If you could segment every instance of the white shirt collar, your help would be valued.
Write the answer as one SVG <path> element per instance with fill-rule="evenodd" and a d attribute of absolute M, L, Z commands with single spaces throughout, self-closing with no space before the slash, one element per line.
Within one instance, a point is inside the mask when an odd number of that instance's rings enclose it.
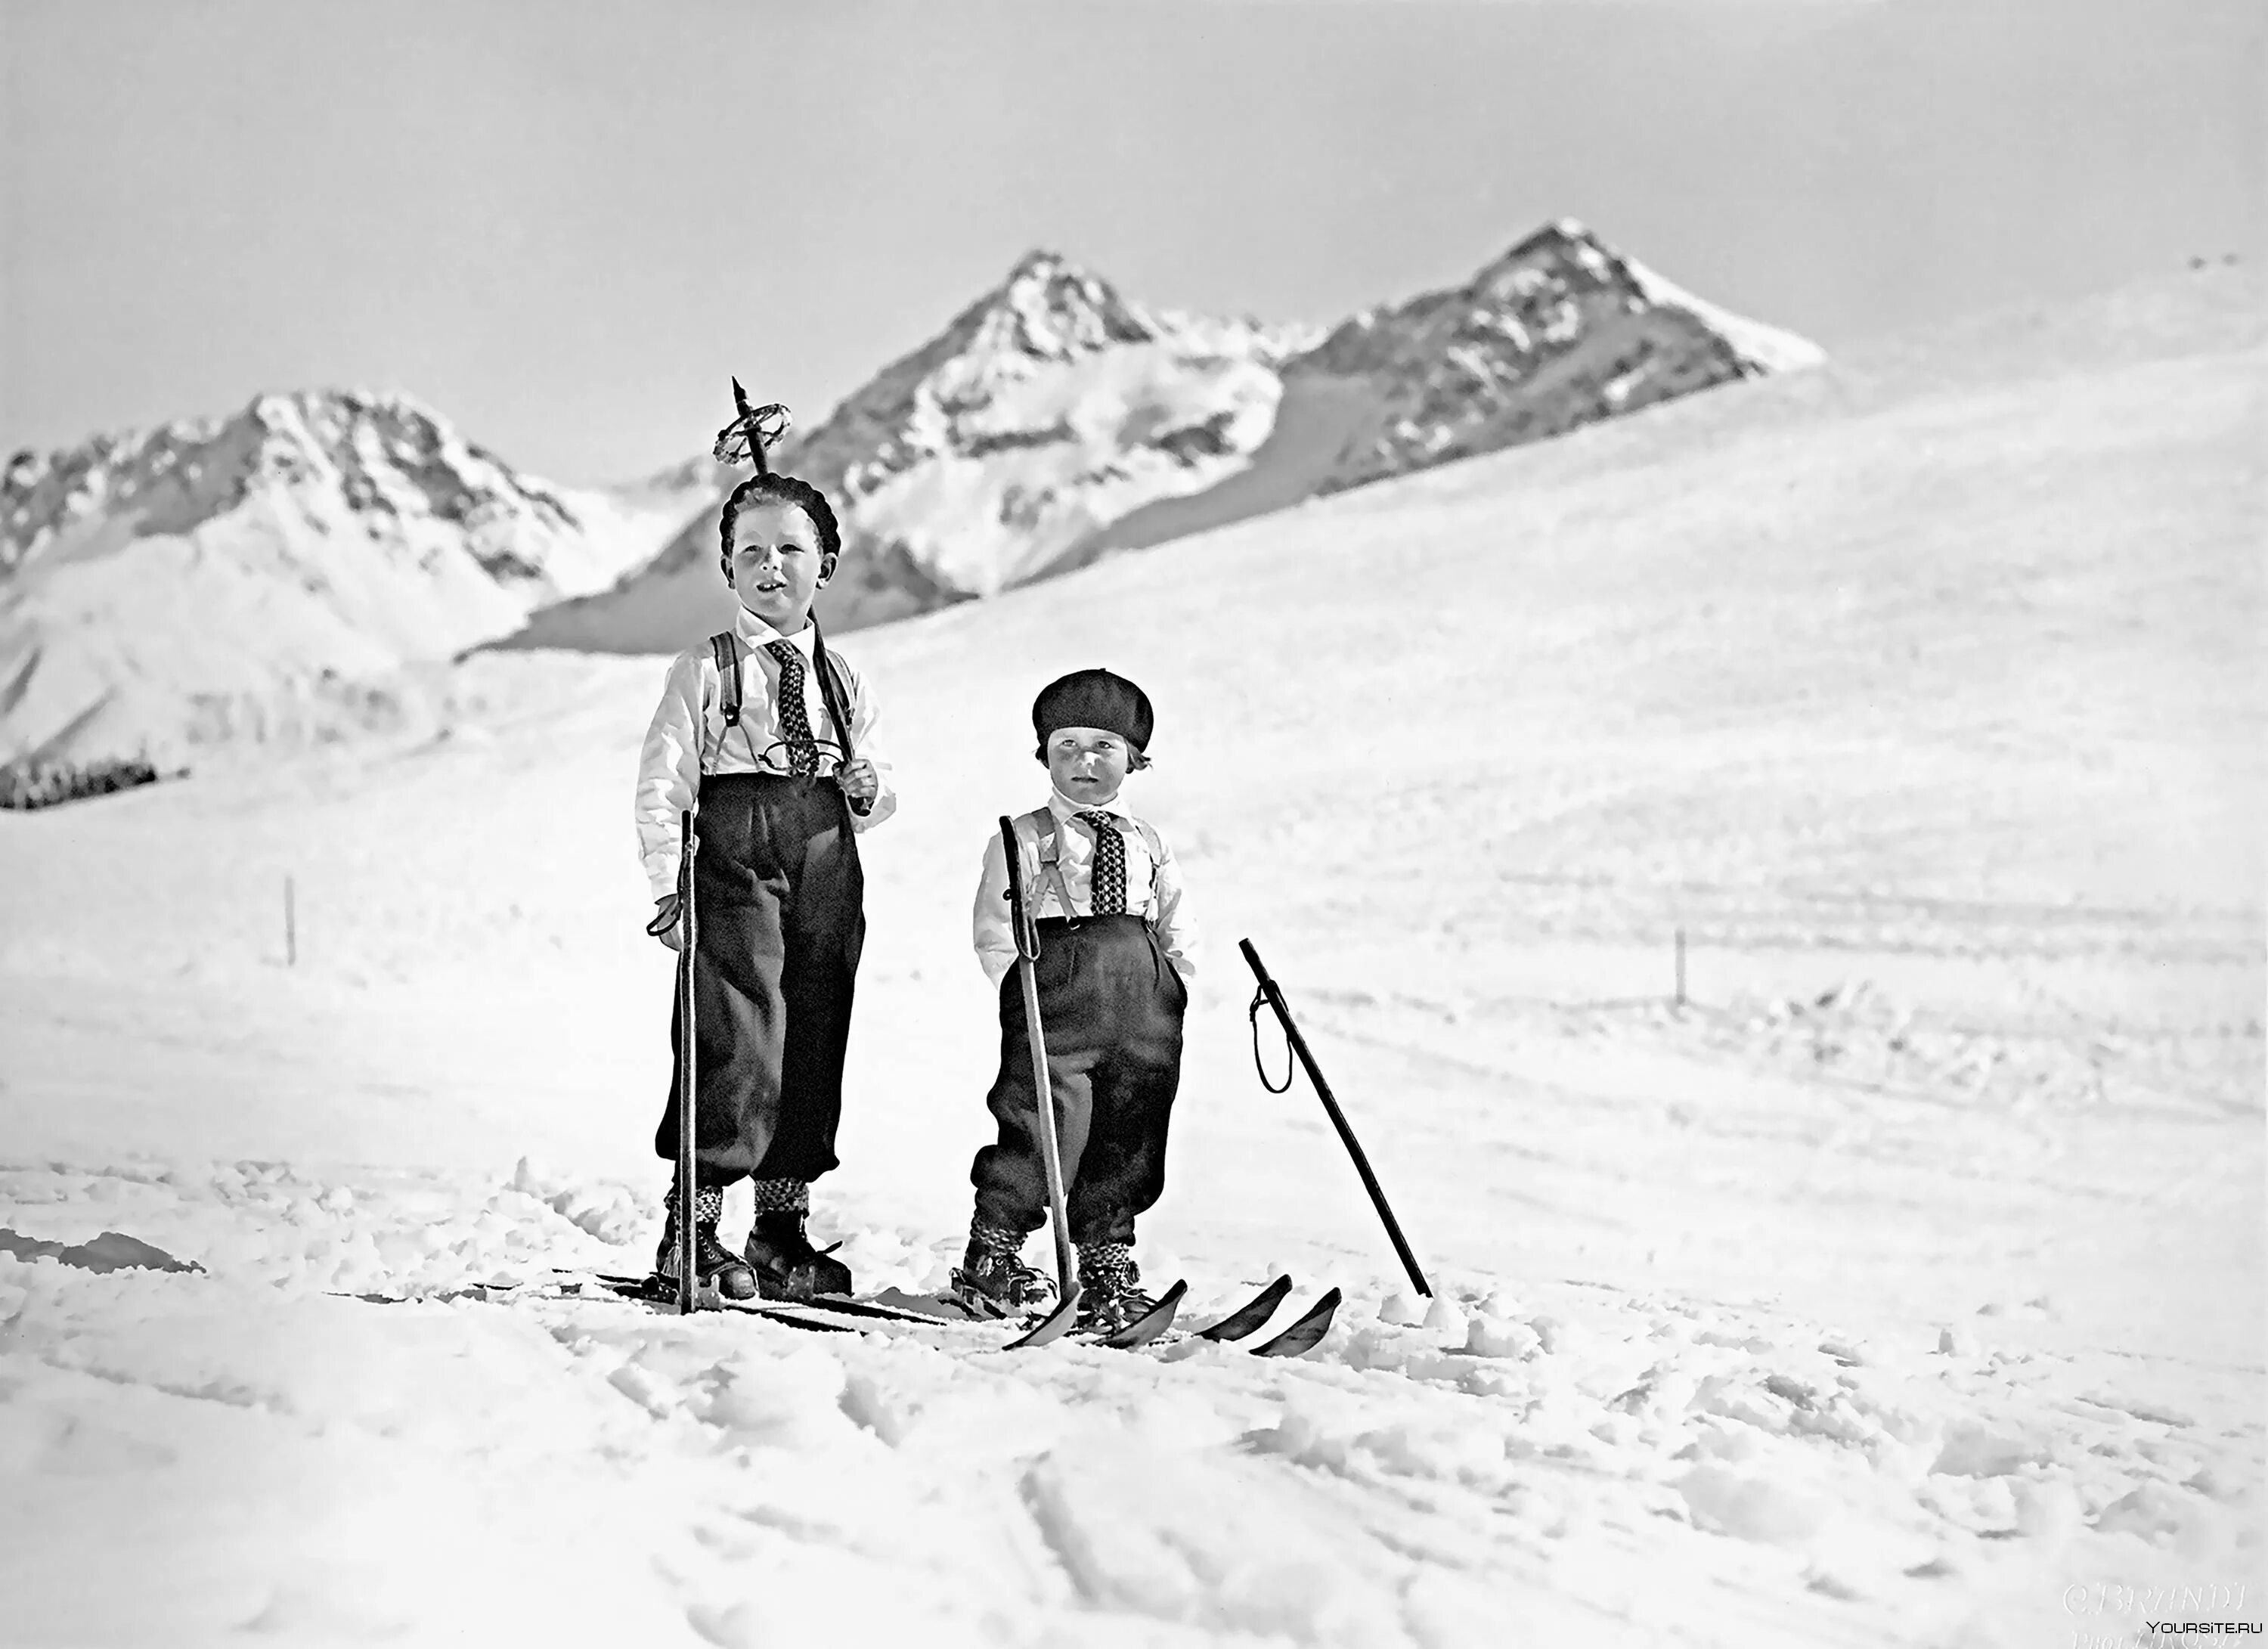
<path fill-rule="evenodd" d="M 1123 806 L 1123 791 L 1108 803 L 1086 804 L 1071 800 L 1051 784 L 1049 805 L 1051 811 L 1058 820 L 1066 820 L 1085 812 L 1101 811 L 1120 817 L 1129 817 Z"/>
<path fill-rule="evenodd" d="M 750 612 L 744 607 L 738 607 L 735 617 L 735 631 L 745 645 L 752 651 L 762 649 L 784 639 L 808 659 L 813 656 L 814 628 L 808 621 L 800 631 L 792 636 L 784 636 L 767 622 Z"/>

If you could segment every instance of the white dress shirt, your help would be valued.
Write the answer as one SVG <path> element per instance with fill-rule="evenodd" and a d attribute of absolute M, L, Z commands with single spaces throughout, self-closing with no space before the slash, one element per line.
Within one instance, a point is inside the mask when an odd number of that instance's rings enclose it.
<path fill-rule="evenodd" d="M 1083 811 L 1101 811 L 1134 821 L 1116 800 L 1090 809 L 1051 788 L 1047 807 L 1054 816 L 1060 869 L 1073 909 L 1064 910 L 1053 878 L 1041 875 L 1036 833 L 1020 814 L 1015 821 L 1019 843 L 1023 848 L 1025 894 L 1035 918 L 1091 915 L 1094 828 L 1075 816 Z M 1145 838 L 1138 828 L 1120 832 L 1125 845 L 1127 913 L 1144 917 L 1156 931 L 1168 960 L 1185 982 L 1194 977 L 1197 933 L 1183 906 L 1184 888 L 1177 862 L 1160 836 L 1161 856 L 1153 866 Z M 997 831 L 989 840 L 973 912 L 973 935 L 976 953 L 995 988 L 1016 961 L 1005 848 Z"/>
<path fill-rule="evenodd" d="M 836 740 L 836 729 L 812 666 L 814 629 L 810 625 L 785 637 L 742 607 L 736 614 L 735 630 L 742 644 L 740 724 L 728 732 L 724 724 L 722 687 L 712 649 L 707 641 L 674 657 L 641 750 L 635 810 L 642 860 L 656 900 L 675 891 L 680 850 L 680 814 L 695 805 L 705 751 L 709 773 L 787 772 L 786 747 L 764 753 L 783 736 L 778 724 L 778 662 L 764 649 L 784 639 L 802 657 L 805 706 L 814 738 Z M 854 830 L 863 832 L 891 816 L 897 799 L 889 780 L 890 766 L 873 742 L 877 708 L 861 677 L 845 661 L 855 756 L 873 762 L 880 784 L 871 811 L 850 815 Z M 822 760 L 831 771 L 835 752 L 822 749 Z"/>

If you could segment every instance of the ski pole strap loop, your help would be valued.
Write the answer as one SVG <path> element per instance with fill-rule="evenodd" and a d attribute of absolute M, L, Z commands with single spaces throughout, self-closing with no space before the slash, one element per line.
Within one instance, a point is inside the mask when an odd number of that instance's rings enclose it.
<path fill-rule="evenodd" d="M 1033 909 L 1034 890 L 1027 886 L 1023 873 L 1022 844 L 1013 821 L 1003 815 L 999 822 L 1013 941 L 1018 955 L 1025 961 L 1036 963 L 1039 954 L 1039 939 Z"/>
<path fill-rule="evenodd" d="M 815 614 L 810 619 L 814 640 L 814 666 L 824 707 L 834 724 L 843 769 L 856 760 L 853 732 L 851 696 L 843 679 L 844 668 L 840 659 L 828 649 Z M 874 806 L 872 799 L 850 799 L 846 794 L 846 805 L 853 813 L 865 817 Z"/>
<path fill-rule="evenodd" d="M 1261 1009 L 1270 1005 L 1265 989 L 1256 990 L 1248 1006 L 1256 1071 L 1263 1087 L 1268 1093 L 1279 1094 L 1288 1091 L 1293 1078 L 1293 1055 L 1287 1029 L 1285 1035 L 1285 1074 L 1280 1085 L 1270 1081 L 1261 1055 L 1258 1018 Z"/>
<path fill-rule="evenodd" d="M 844 764 L 855 759 L 850 696 L 844 678 L 844 667 L 840 659 L 828 646 L 815 615 L 810 620 L 814 640 L 814 664 L 823 704 L 835 726 Z"/>

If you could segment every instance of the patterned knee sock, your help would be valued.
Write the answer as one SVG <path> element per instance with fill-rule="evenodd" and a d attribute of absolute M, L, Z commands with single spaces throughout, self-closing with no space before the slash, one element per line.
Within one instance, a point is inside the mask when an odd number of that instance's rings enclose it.
<path fill-rule="evenodd" d="M 972 1254 L 1011 1258 L 1020 1257 L 1026 1239 L 1025 1234 L 1007 1227 L 990 1224 L 979 1218 L 972 1218 L 969 1231 L 969 1247 Z"/>
<path fill-rule="evenodd" d="M 1082 1287 L 1107 1293 L 1117 1293 L 1132 1289 L 1138 1284 L 1140 1271 L 1133 1258 L 1131 1244 L 1115 1242 L 1101 1242 L 1079 1245 L 1079 1270 Z"/>
<path fill-rule="evenodd" d="M 807 1213 L 809 1207 L 809 1182 L 791 1179 L 753 1180 L 755 1213 L 759 1217 L 770 1212 Z"/>
<path fill-rule="evenodd" d="M 721 1187 L 696 1185 L 694 1200 L 694 1218 L 696 1230 L 713 1230 L 720 1221 L 723 1211 L 724 1190 Z M 679 1187 L 674 1174 L 666 1204 L 666 1220 L 674 1228 L 679 1201 Z"/>

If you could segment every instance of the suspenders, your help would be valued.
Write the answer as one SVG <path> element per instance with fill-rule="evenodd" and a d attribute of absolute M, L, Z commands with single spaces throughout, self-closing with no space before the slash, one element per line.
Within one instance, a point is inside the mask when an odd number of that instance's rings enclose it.
<path fill-rule="evenodd" d="M 721 756 L 723 746 L 733 728 L 741 726 L 742 688 L 740 662 L 741 648 L 737 634 L 729 630 L 713 635 L 710 641 L 719 677 L 724 725 L 718 741 L 718 753 Z M 762 766 L 750 733 L 742 726 L 744 739 L 748 743 L 751 763 Z M 709 770 L 704 750 L 703 774 Z"/>
<path fill-rule="evenodd" d="M 723 726 L 718 740 L 718 753 L 731 731 L 738 725 L 749 746 L 751 762 L 761 768 L 751 734 L 742 724 L 743 690 L 741 666 L 742 646 L 737 633 L 728 629 L 711 637 L 711 651 L 719 676 Z M 846 767 L 854 757 L 850 727 L 850 695 L 843 680 L 842 661 L 827 648 L 814 617 L 813 621 L 814 659 L 822 703 L 835 726 L 842 753 L 841 764 Z"/>
<path fill-rule="evenodd" d="M 1031 827 L 1036 836 L 1042 881 L 1053 891 L 1063 915 L 1068 917 L 1076 912 L 1061 868 L 1058 835 L 1053 813 L 1046 808 L 1040 808 L 1026 815 L 1019 822 Z"/>
<path fill-rule="evenodd" d="M 1064 916 L 1073 916 L 1075 908 L 1062 871 L 1059 836 L 1053 811 L 1042 806 L 1017 820 L 1019 828 L 1027 828 L 1036 836 L 1042 882 L 1053 891 Z M 1139 833 L 1150 860 L 1152 907 L 1151 916 L 1154 916 L 1155 883 L 1163 856 L 1162 841 L 1145 821 L 1128 818 L 1116 827 L 1123 833 L 1128 825 Z"/>

